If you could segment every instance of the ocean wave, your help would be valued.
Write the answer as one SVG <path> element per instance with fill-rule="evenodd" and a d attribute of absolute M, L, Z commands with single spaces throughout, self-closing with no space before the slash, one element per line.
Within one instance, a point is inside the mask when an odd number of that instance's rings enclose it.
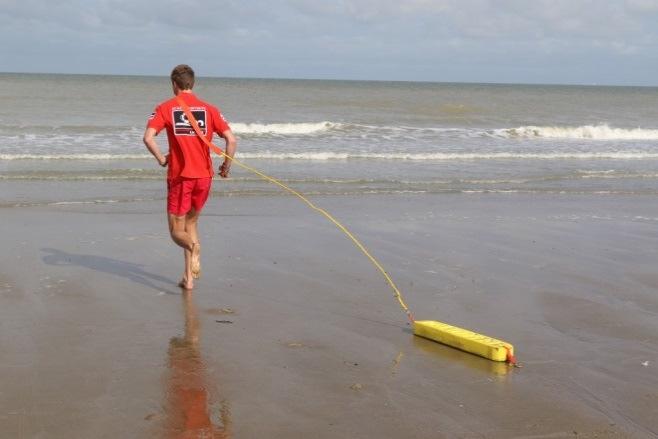
<path fill-rule="evenodd" d="M 658 140 L 658 129 L 649 129 L 635 128 L 631 129 L 621 128 L 613 128 L 604 123 L 600 125 L 587 125 L 574 127 L 562 126 L 523 126 L 516 128 L 503 129 L 493 130 L 494 135 L 511 138 L 545 138 L 568 139 L 612 140 Z"/>
<path fill-rule="evenodd" d="M 388 141 L 395 139 L 409 141 L 421 139 L 434 141 L 438 138 L 463 139 L 493 138 L 498 139 L 554 139 L 635 141 L 640 140 L 658 140 L 658 129 L 632 128 L 615 128 L 606 124 L 574 126 L 539 126 L 531 125 L 507 128 L 414 126 L 406 125 L 373 125 L 344 122 L 321 121 L 317 122 L 248 123 L 236 122 L 231 124 L 232 129 L 238 136 L 262 138 L 331 136 L 337 138 L 364 138 Z M 34 126 L 0 126 L 0 139 L 2 143 L 9 144 L 17 142 L 29 143 L 42 142 L 46 145 L 65 145 L 71 143 L 87 143 L 109 145 L 134 141 L 142 131 L 140 127 L 83 126 L 62 126 L 56 127 Z"/>
<path fill-rule="evenodd" d="M 161 180 L 164 175 L 98 175 L 88 174 L 78 175 L 74 174 L 70 175 L 65 174 L 57 175 L 44 175 L 22 174 L 16 174 L 14 175 L 0 175 L 0 181 L 5 180 L 13 181 L 17 180 L 38 181 L 111 181 L 131 181 L 154 180 Z"/>
<path fill-rule="evenodd" d="M 317 161 L 363 159 L 392 160 L 427 161 L 470 160 L 549 160 L 572 159 L 582 160 L 595 159 L 614 159 L 627 160 L 650 159 L 658 158 L 658 153 L 642 152 L 566 152 L 544 153 L 520 153 L 510 152 L 488 153 L 343 153 L 331 152 L 285 153 L 261 152 L 259 153 L 241 153 L 237 158 L 256 159 L 289 160 L 306 160 Z"/>
<path fill-rule="evenodd" d="M 594 160 L 603 159 L 626 160 L 658 159 L 658 152 L 635 151 L 585 152 L 522 153 L 515 152 L 469 153 L 406 153 L 402 152 L 382 153 L 340 152 L 238 152 L 236 159 L 294 160 L 307 161 L 358 160 L 368 159 L 373 160 L 433 161 L 469 160 L 582 160 Z M 109 154 L 102 154 L 0 154 L 0 160 L 84 160 L 93 161 L 116 160 L 142 160 L 152 158 L 147 154 Z"/>
<path fill-rule="evenodd" d="M 586 179 L 658 179 L 658 173 L 654 172 L 646 172 L 606 171 L 599 172 L 592 172 L 580 173 L 579 178 Z"/>
<path fill-rule="evenodd" d="M 16 160 L 87 160 L 91 161 L 104 160 L 126 160 L 145 159 L 152 158 L 152 156 L 147 154 L 0 154 L 0 160 L 5 160 L 9 161 Z"/>
<path fill-rule="evenodd" d="M 57 134 L 61 133 L 82 134 L 112 134 L 118 132 L 129 132 L 136 134 L 143 132 L 143 127 L 123 125 L 40 125 L 10 124 L 0 124 L 0 133 L 5 132 L 21 134 L 26 133 Z"/>
<path fill-rule="evenodd" d="M 331 131 L 342 132 L 376 133 L 382 135 L 386 133 L 402 135 L 411 134 L 467 138 L 480 137 L 525 138 L 600 140 L 658 140 L 658 129 L 628 128 L 613 128 L 606 124 L 575 126 L 535 126 L 531 125 L 512 128 L 489 129 L 456 127 L 439 127 L 396 125 L 384 125 L 380 126 L 352 123 L 341 123 L 324 121 L 309 123 L 274 123 L 270 124 L 248 123 L 235 123 L 231 125 L 234 132 L 244 135 L 278 135 L 282 136 L 297 135 L 310 135 L 326 133 Z"/>
<path fill-rule="evenodd" d="M 342 124 L 326 121 L 313 123 L 273 123 L 269 124 L 251 123 L 231 123 L 231 128 L 234 133 L 239 134 L 252 134 L 297 135 L 307 135 L 327 131 L 332 129 L 339 128 Z"/>

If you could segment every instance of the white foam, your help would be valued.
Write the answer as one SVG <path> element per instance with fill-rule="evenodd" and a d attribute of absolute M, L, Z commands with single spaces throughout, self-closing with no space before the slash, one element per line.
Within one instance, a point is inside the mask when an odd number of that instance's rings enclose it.
<path fill-rule="evenodd" d="M 606 152 L 565 152 L 543 153 L 521 153 L 509 152 L 487 153 L 387 153 L 309 152 L 265 152 L 238 152 L 236 159 L 300 160 L 317 161 L 370 159 L 378 160 L 433 161 L 469 160 L 587 160 L 606 159 L 627 160 L 658 159 L 658 152 L 644 152 L 640 151 L 618 152 L 614 151 Z M 114 160 L 127 160 L 148 159 L 152 157 L 147 154 L 64 154 L 60 155 L 20 154 L 0 154 L 0 160 L 87 160 L 91 161 Z"/>
<path fill-rule="evenodd" d="M 149 159 L 151 156 L 147 154 L 62 154 L 58 155 L 48 154 L 0 154 L 0 160 L 79 160 L 120 160 L 143 159 Z"/>
<path fill-rule="evenodd" d="M 654 179 L 658 178 L 658 173 L 653 173 L 649 172 L 645 173 L 634 173 L 621 172 L 617 173 L 598 173 L 600 174 L 593 173 L 585 174 L 580 177 L 583 179 Z"/>
<path fill-rule="evenodd" d="M 327 160 L 344 160 L 355 157 L 355 154 L 346 153 L 324 152 L 300 153 L 289 152 L 285 153 L 276 153 L 265 151 L 266 152 L 244 153 L 238 152 L 238 158 L 251 159 L 266 159 L 285 160 L 289 159 L 300 160 L 318 160 L 322 161 Z"/>
<path fill-rule="evenodd" d="M 56 206 L 63 205 L 68 205 L 91 204 L 108 204 L 119 203 L 119 200 L 109 199 L 107 200 L 101 200 L 79 201 L 64 201 L 48 203 L 48 205 Z"/>
<path fill-rule="evenodd" d="M 297 160 L 315 160 L 319 161 L 334 160 L 363 159 L 396 160 L 437 161 L 460 160 L 529 160 L 533 159 L 544 160 L 573 159 L 581 160 L 596 159 L 612 159 L 627 160 L 650 159 L 658 158 L 658 153 L 640 152 L 582 152 L 530 153 L 514 153 L 510 152 L 490 153 L 346 153 L 324 152 L 300 153 L 275 153 L 267 151 L 259 153 L 239 153 L 238 158 L 252 159 Z"/>
<path fill-rule="evenodd" d="M 232 131 L 238 134 L 267 134 L 290 135 L 306 135 L 326 131 L 340 126 L 341 124 L 326 121 L 313 123 L 274 123 L 270 124 L 248 123 L 231 123 L 231 127 Z"/>
<path fill-rule="evenodd" d="M 658 140 L 658 129 L 649 129 L 635 128 L 631 129 L 621 128 L 613 128 L 604 123 L 600 125 L 587 125 L 574 127 L 562 126 L 523 126 L 516 128 L 494 130 L 494 134 L 503 137 L 526 137 L 549 138 L 576 139 L 607 140 Z"/>

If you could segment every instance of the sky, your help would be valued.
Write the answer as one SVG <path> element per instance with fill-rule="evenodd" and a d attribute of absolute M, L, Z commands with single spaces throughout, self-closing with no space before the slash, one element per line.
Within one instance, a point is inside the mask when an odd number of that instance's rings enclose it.
<path fill-rule="evenodd" d="M 150 75 L 168 75 L 174 65 L 188 62 L 199 76 L 473 82 L 638 85 L 658 85 L 658 0 L 161 0 L 0 0 L 0 72 L 21 72 Z"/>

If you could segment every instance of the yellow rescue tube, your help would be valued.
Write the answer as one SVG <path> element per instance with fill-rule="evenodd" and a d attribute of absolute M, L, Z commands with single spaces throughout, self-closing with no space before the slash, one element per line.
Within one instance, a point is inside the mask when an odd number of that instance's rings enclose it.
<path fill-rule="evenodd" d="M 414 334 L 482 357 L 495 361 L 515 363 L 514 352 L 513 346 L 509 343 L 464 329 L 436 321 L 414 321 Z"/>

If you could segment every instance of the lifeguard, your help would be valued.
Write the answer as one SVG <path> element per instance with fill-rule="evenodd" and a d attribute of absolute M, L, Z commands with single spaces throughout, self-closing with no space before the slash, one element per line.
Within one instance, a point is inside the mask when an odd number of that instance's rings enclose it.
<path fill-rule="evenodd" d="M 228 177 L 232 158 L 236 152 L 237 142 L 228 124 L 217 107 L 200 100 L 192 91 L 195 79 L 194 71 L 187 65 L 177 65 L 171 73 L 172 87 L 175 97 L 159 104 L 149 118 L 143 139 L 145 145 L 161 166 L 167 167 L 167 209 L 170 234 L 174 242 L 184 249 L 184 272 L 179 286 L 185 289 L 192 289 L 194 285 L 193 279 L 200 277 L 200 242 L 197 227 L 199 216 L 210 194 L 213 172 L 213 167 L 210 152 L 205 143 L 198 137 L 177 100 L 179 97 L 188 106 L 207 140 L 211 141 L 215 132 L 225 140 L 225 159 L 219 169 L 219 174 L 223 179 Z M 163 155 L 158 146 L 155 138 L 162 129 L 166 129 L 170 153 Z"/>

